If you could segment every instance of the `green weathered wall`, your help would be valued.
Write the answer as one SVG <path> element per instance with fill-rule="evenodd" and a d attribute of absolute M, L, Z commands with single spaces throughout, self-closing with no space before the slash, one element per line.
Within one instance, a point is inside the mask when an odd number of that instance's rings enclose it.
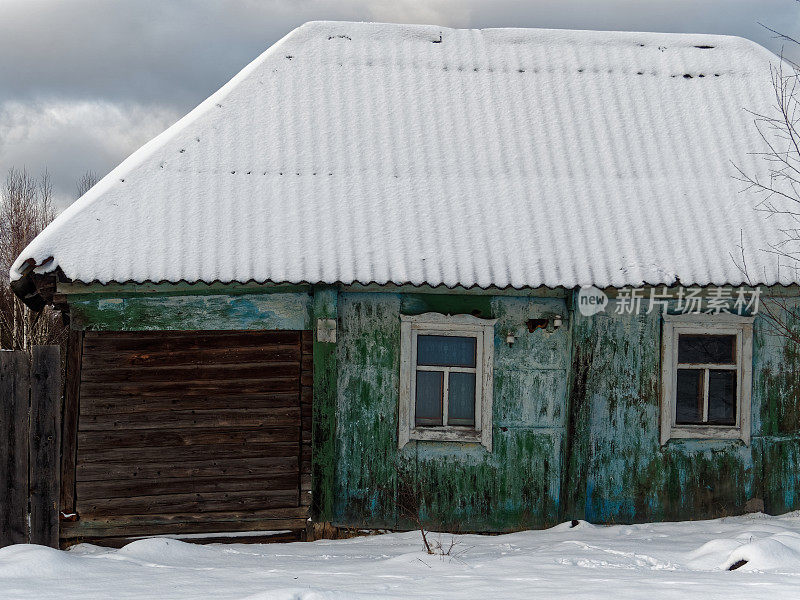
<path fill-rule="evenodd" d="M 800 490 L 798 486 L 798 403 L 797 356 L 785 338 L 769 334 L 764 318 L 757 316 L 754 326 L 754 380 L 752 400 L 752 441 L 749 447 L 741 441 L 670 440 L 663 448 L 659 443 L 660 360 L 661 316 L 654 313 L 634 315 L 601 314 L 590 317 L 575 315 L 573 326 L 574 349 L 572 371 L 575 375 L 570 389 L 570 441 L 564 503 L 564 518 L 585 518 L 594 522 L 627 522 L 710 518 L 743 512 L 749 498 L 763 499 L 767 512 L 780 513 L 800 507 Z"/>
<path fill-rule="evenodd" d="M 260 293 L 223 294 L 123 295 L 108 296 L 100 293 L 70 296 L 69 301 L 72 329 L 113 330 L 223 330 L 242 329 L 301 330 L 310 329 L 310 309 L 312 296 L 307 292 Z"/>
<path fill-rule="evenodd" d="M 800 508 L 800 352 L 783 337 L 770 335 L 763 317 L 755 319 L 751 446 L 735 441 L 676 440 L 659 446 L 659 413 L 661 318 L 656 313 L 633 315 L 602 314 L 587 318 L 568 311 L 564 299 L 457 293 L 350 292 L 326 287 L 226 291 L 212 288 L 204 293 L 91 293 L 68 296 L 73 327 L 104 330 L 167 329 L 311 329 L 316 318 L 338 318 L 338 343 L 314 343 L 314 516 L 350 526 L 405 527 L 412 524 L 403 515 L 418 511 L 430 526 L 466 531 L 497 531 L 546 526 L 565 519 L 584 518 L 598 523 L 714 517 L 742 512 L 748 499 L 762 499 L 768 512 L 779 513 Z M 496 318 L 492 453 L 476 444 L 413 442 L 398 451 L 397 439 L 400 314 L 417 314 L 429 311 Z M 568 317 L 560 331 L 527 333 L 525 321 L 555 312 Z M 512 348 L 504 342 L 509 328 L 518 336 Z"/>
<path fill-rule="evenodd" d="M 784 336 L 776 335 L 768 320 L 760 317 L 756 319 L 754 334 L 753 421 L 753 459 L 756 476 L 753 495 L 764 499 L 766 512 L 777 514 L 800 508 L 800 348 Z M 782 301 L 772 308 L 782 322 L 788 324 L 795 332 L 800 331 L 800 323 L 793 322 L 791 316 L 800 313 L 800 299 Z M 781 305 L 790 308 L 789 312 L 782 310 Z"/>
<path fill-rule="evenodd" d="M 564 300 L 499 297 L 343 293 L 339 300 L 338 452 L 335 521 L 354 526 L 392 527 L 409 525 L 403 516 L 418 509 L 430 526 L 466 530 L 505 530 L 543 526 L 558 522 L 562 442 L 566 413 L 566 375 L 569 362 L 569 336 L 567 327 L 551 334 L 541 330 L 528 333 L 524 323 L 545 313 L 565 313 Z M 499 319 L 495 328 L 495 355 L 493 453 L 478 445 L 410 441 L 401 451 L 397 448 L 398 382 L 400 358 L 400 313 L 417 314 L 430 311 L 473 314 Z M 518 341 L 510 348 L 504 341 L 509 328 L 515 331 Z"/>
<path fill-rule="evenodd" d="M 312 517 L 319 522 L 328 522 L 332 520 L 335 487 L 334 480 L 336 469 L 336 421 L 338 364 L 337 359 L 337 345 L 332 342 L 321 342 L 314 334 L 313 345 L 313 389 L 314 393 L 312 409 Z M 338 314 L 338 289 L 330 286 L 317 286 L 314 291 L 311 308 L 313 323 L 318 319 L 336 319 Z"/>

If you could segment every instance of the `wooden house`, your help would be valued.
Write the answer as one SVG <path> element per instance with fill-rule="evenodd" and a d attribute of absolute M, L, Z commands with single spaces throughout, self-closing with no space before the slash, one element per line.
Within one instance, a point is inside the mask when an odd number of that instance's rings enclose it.
<path fill-rule="evenodd" d="M 757 175 L 765 170 L 748 110 L 769 110 L 774 100 L 769 68 L 779 59 L 750 41 L 722 36 L 542 30 L 453 30 L 440 27 L 322 22 L 304 25 L 274 45 L 198 108 L 135 153 L 62 214 L 23 252 L 11 270 L 16 292 L 33 307 L 53 303 L 69 320 L 70 336 L 62 438 L 61 539 L 118 543 L 140 535 L 249 535 L 251 540 L 305 529 L 309 522 L 352 528 L 406 528 L 418 519 L 431 528 L 484 532 L 543 527 L 574 518 L 600 523 L 707 518 L 759 509 L 777 513 L 800 508 L 800 417 L 797 349 L 773 332 L 758 306 L 771 298 L 796 307 L 798 276 L 762 251 L 779 235 L 777 221 L 766 221 L 734 178 L 732 164 Z"/>

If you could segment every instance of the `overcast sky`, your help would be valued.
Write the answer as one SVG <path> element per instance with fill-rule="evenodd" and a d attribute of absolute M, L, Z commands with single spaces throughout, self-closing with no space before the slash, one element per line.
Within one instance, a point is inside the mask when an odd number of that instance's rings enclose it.
<path fill-rule="evenodd" d="M 305 21 L 325 19 L 437 24 L 454 27 L 537 27 L 733 34 L 750 38 L 778 53 L 782 46 L 758 22 L 800 37 L 800 4 L 795 0 L 376 0 L 216 0 L 0 0 L 0 177 L 12 166 L 23 167 L 36 174 L 48 168 L 62 208 L 75 197 L 75 180 L 88 169 L 104 175 L 129 154 L 201 102 L 275 41 Z"/>

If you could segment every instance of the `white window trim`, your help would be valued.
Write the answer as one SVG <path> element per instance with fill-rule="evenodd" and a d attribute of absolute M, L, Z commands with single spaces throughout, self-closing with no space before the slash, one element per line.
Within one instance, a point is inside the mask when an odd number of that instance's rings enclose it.
<path fill-rule="evenodd" d="M 399 400 L 399 421 L 398 444 L 401 449 L 411 440 L 444 441 L 479 443 L 491 451 L 492 447 L 492 413 L 494 330 L 495 319 L 482 319 L 469 315 L 446 315 L 438 313 L 426 313 L 419 315 L 401 315 L 401 354 Z M 414 428 L 416 355 L 416 336 L 420 334 L 446 335 L 457 336 L 464 335 L 477 337 L 476 376 L 476 420 L 474 428 L 449 426 Z"/>
<path fill-rule="evenodd" d="M 714 315 L 704 314 L 664 315 L 662 343 L 662 388 L 660 442 L 663 446 L 671 439 L 741 439 L 746 445 L 750 445 L 751 427 L 752 362 L 753 317 L 728 314 L 723 313 Z M 735 426 L 719 425 L 676 425 L 675 394 L 677 380 L 678 334 L 725 334 L 737 336 L 737 417 Z"/>

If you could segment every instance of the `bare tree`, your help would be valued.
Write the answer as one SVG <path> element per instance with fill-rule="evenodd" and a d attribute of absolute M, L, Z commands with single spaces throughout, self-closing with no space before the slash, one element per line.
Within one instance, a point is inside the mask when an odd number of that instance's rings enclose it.
<path fill-rule="evenodd" d="M 783 62 L 770 69 L 775 96 L 775 113 L 752 113 L 755 128 L 762 141 L 764 150 L 758 153 L 768 164 L 768 177 L 750 174 L 737 167 L 738 179 L 745 184 L 745 189 L 754 193 L 759 198 L 755 209 L 769 216 L 786 215 L 792 226 L 779 228 L 780 238 L 769 245 L 768 251 L 787 261 L 789 267 L 795 266 L 800 257 L 800 68 L 787 62 Z"/>
<path fill-rule="evenodd" d="M 782 54 L 781 59 L 770 71 L 775 98 L 771 113 L 752 112 L 754 127 L 763 144 L 763 150 L 757 154 L 767 163 L 766 176 L 748 173 L 737 166 L 738 178 L 747 190 L 757 197 L 756 209 L 768 218 L 777 217 L 782 224 L 776 228 L 776 239 L 760 250 L 774 255 L 779 271 L 789 269 L 796 275 L 800 273 L 800 66 Z M 773 294 L 761 301 L 762 313 L 773 332 L 800 345 L 800 307 L 791 300 Z M 742 242 L 741 255 L 734 260 L 749 284 L 761 279 L 759 273 L 751 273 L 745 259 L 745 250 Z M 780 40 L 800 47 L 800 40 L 764 26 Z"/>
<path fill-rule="evenodd" d="M 46 171 L 37 180 L 25 170 L 10 168 L 0 192 L 0 348 L 28 349 L 35 344 L 61 344 L 65 336 L 65 329 L 55 311 L 47 306 L 41 313 L 33 313 L 15 296 L 10 288 L 9 269 L 14 261 L 29 243 L 56 216 L 52 201 L 53 187 Z"/>
<path fill-rule="evenodd" d="M 76 182 L 77 194 L 76 198 L 80 198 L 82 196 L 98 182 L 100 178 L 95 171 L 89 170 L 79 177 Z"/>

